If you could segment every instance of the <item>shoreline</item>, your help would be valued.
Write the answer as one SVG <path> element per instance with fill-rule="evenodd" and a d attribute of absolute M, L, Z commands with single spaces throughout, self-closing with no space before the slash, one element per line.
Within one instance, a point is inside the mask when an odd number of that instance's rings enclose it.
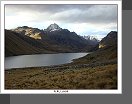
<path fill-rule="evenodd" d="M 35 67 L 35 64 L 34 66 L 30 66 L 26 65 L 22 67 L 16 66 L 13 67 L 15 68 L 10 68 L 6 67 L 8 68 L 5 67 L 5 70 L 9 70 L 18 69 L 33 68 L 44 67 L 52 67 L 57 66 L 68 65 L 74 62 L 74 60 L 77 60 L 84 57 L 89 54 L 91 53 L 89 52 L 80 52 L 82 53 L 79 52 L 75 53 L 72 54 L 83 54 L 81 53 L 86 54 L 79 57 L 78 58 L 74 57 L 73 58 L 68 60 L 70 62 L 59 64 L 59 63 L 55 65 L 46 65 L 42 63 L 42 65 L 41 66 L 37 66 L 37 63 Z M 61 55 L 66 54 L 71 54 L 71 53 L 57 53 L 53 55 L 60 55 L 63 54 Z M 42 55 L 51 55 L 49 54 L 35 54 L 32 56 L 34 56 L 39 55 L 37 56 Z M 23 56 L 26 57 L 31 56 L 33 55 L 19 55 L 23 57 Z M 16 56 L 12 56 L 10 57 L 5 57 L 7 58 L 18 57 Z M 8 66 L 8 65 L 7 64 L 7 66 Z"/>
<path fill-rule="evenodd" d="M 92 53 L 92 51 L 86 52 L 82 51 L 84 52 L 53 52 L 41 53 L 28 54 L 21 54 L 9 56 L 5 56 L 5 58 L 18 56 L 31 55 L 36 55 L 49 54 L 58 54 L 71 53 Z"/>
<path fill-rule="evenodd" d="M 93 67 L 100 66 L 104 65 L 102 66 L 107 65 L 117 64 L 117 62 L 112 60 L 113 61 L 105 62 L 98 63 L 86 64 L 78 64 L 74 63 L 74 60 L 73 62 L 59 65 L 43 66 L 35 67 L 27 67 L 19 68 L 15 68 L 5 69 L 5 71 L 18 70 L 23 70 L 30 69 L 34 69 L 39 68 L 40 69 L 44 68 L 49 69 L 56 70 L 56 68 L 60 68 L 61 70 L 62 67 L 67 69 L 68 68 L 76 68 L 89 67 Z M 76 59 L 75 58 L 75 60 L 76 60 Z"/>

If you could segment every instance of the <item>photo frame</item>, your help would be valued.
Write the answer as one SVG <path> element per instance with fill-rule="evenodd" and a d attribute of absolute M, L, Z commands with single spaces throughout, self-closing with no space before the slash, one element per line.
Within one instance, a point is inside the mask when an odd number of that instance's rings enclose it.
<path fill-rule="evenodd" d="M 121 94 L 122 92 L 122 20 L 122 14 L 121 16 L 122 10 L 121 1 L 18 1 L 2 1 L 1 4 L 1 22 L 2 20 L 1 27 L 1 92 L 5 94 Z M 7 5 L 8 4 L 41 4 L 45 4 L 43 5 L 50 4 L 60 4 L 58 5 L 65 4 L 85 4 L 89 5 L 93 4 L 100 5 L 117 5 L 118 9 L 118 20 L 117 24 L 118 38 L 118 59 L 117 63 L 118 61 L 117 67 L 118 65 L 118 74 L 117 89 L 107 90 L 108 89 L 103 90 L 101 89 L 91 90 L 83 89 L 85 90 L 74 89 L 76 90 L 70 89 L 59 89 L 41 90 L 40 89 L 38 90 L 35 89 L 31 90 L 32 89 L 28 90 L 11 90 L 5 89 L 5 70 L 4 72 L 5 66 L 5 49 L 4 51 L 5 43 L 5 37 L 4 39 L 5 30 L 4 32 L 5 26 L 5 5 Z"/>

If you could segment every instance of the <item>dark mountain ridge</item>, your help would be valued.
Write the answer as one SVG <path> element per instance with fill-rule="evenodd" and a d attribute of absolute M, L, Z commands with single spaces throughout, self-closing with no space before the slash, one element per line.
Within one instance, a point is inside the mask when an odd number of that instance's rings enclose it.
<path fill-rule="evenodd" d="M 5 56 L 25 55 L 28 54 L 35 54 L 52 53 L 57 53 L 74 52 L 87 52 L 92 51 L 95 47 L 96 46 L 97 48 L 97 43 L 95 46 L 92 41 L 84 39 L 85 38 L 81 37 L 74 32 L 70 32 L 68 29 L 64 29 L 60 28 L 56 23 L 49 25 L 47 29 L 41 30 L 37 28 L 34 28 L 26 26 L 19 27 L 15 29 L 7 30 L 5 30 Z"/>
<path fill-rule="evenodd" d="M 89 44 L 91 43 L 89 42 L 83 38 L 79 37 L 75 32 L 70 32 L 69 30 L 60 28 L 61 27 L 56 26 L 56 24 L 51 24 L 47 29 L 43 30 L 37 29 L 39 28 L 34 28 L 26 26 L 18 27 L 19 28 L 9 30 L 5 30 L 5 56 L 13 56 L 18 55 L 35 54 L 50 53 L 54 53 L 75 52 L 87 52 L 91 50 L 93 46 L 93 45 Z M 50 32 L 49 30 L 50 28 Z"/>

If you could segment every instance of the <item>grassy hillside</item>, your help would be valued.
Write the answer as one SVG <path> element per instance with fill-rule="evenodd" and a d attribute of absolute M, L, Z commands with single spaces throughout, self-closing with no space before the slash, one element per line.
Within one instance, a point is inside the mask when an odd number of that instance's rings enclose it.
<path fill-rule="evenodd" d="M 89 54 L 84 57 L 74 60 L 75 61 L 71 64 L 97 64 L 101 63 L 99 64 L 104 63 L 113 62 L 117 62 L 117 46 L 111 46 L 109 47 L 105 47 L 107 48 L 100 49 L 94 52 L 91 52 L 91 54 Z"/>

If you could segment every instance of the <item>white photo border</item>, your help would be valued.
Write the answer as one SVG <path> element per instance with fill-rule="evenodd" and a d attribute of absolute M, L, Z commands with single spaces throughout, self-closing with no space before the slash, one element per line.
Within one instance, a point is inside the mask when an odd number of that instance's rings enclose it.
<path fill-rule="evenodd" d="M 122 94 L 122 1 L 1 1 L 1 85 L 0 90 L 2 94 Z M 5 56 L 4 49 L 4 35 L 5 23 L 4 25 L 5 17 L 5 12 L 4 8 L 6 4 L 104 4 L 117 5 L 118 7 L 118 22 L 117 26 L 118 36 L 118 78 L 117 89 L 115 90 L 111 89 L 111 90 L 79 90 L 74 90 L 66 89 L 62 90 L 58 89 L 48 90 L 8 90 L 3 87 L 5 87 L 4 76 L 5 72 L 4 67 L 4 60 Z"/>

